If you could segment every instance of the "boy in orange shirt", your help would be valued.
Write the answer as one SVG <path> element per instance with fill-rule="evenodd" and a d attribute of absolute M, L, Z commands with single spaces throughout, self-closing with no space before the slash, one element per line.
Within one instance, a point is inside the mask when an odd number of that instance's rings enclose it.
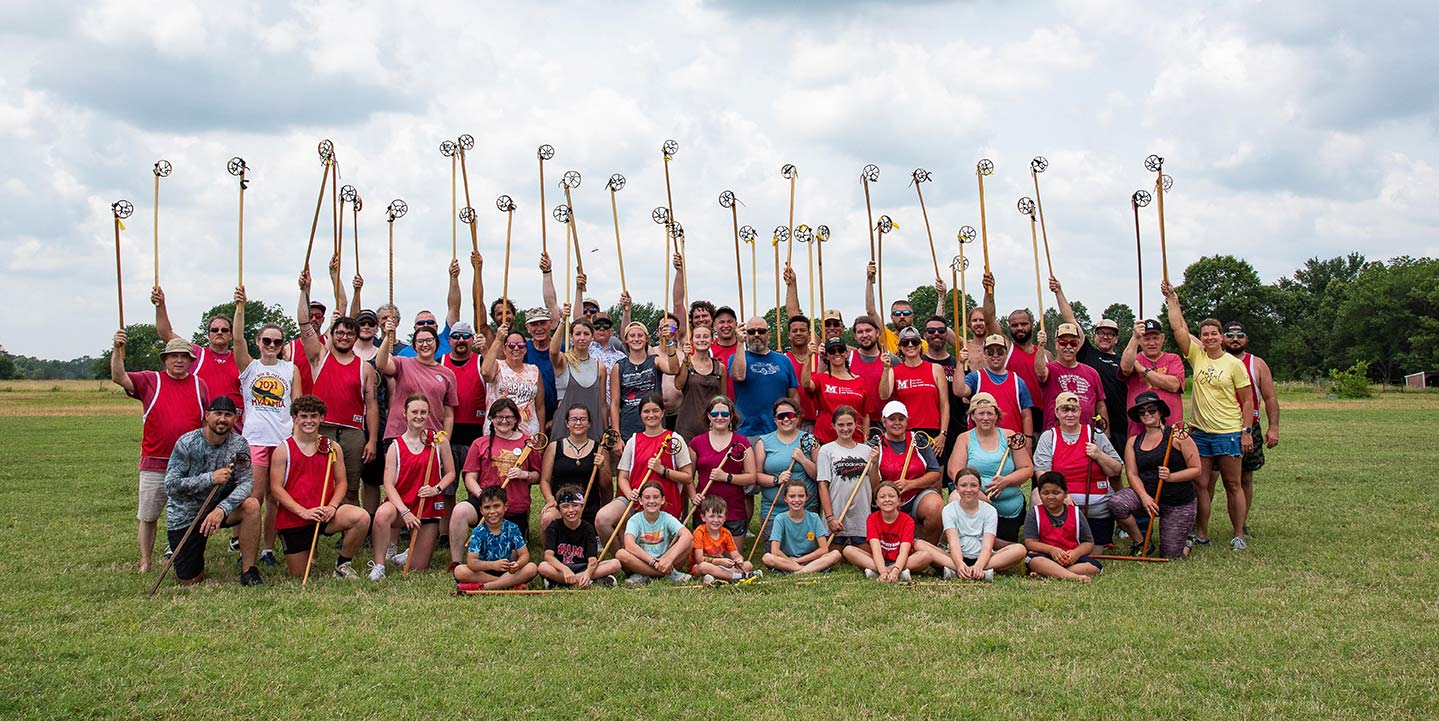
<path fill-rule="evenodd" d="M 714 495 L 704 497 L 698 509 L 703 523 L 693 531 L 692 574 L 702 574 L 705 585 L 735 581 L 762 574 L 754 572 L 751 564 L 744 560 L 730 531 L 724 527 L 727 514 L 727 504 L 724 498 Z"/>

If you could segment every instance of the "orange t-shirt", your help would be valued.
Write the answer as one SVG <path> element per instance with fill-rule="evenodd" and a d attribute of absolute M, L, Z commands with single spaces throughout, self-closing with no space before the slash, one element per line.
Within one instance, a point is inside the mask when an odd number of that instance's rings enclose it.
<path fill-rule="evenodd" d="M 700 525 L 693 531 L 693 548 L 699 551 L 705 557 L 729 557 L 730 553 L 739 552 L 732 535 L 728 529 L 721 527 L 717 535 L 711 536 L 707 525 Z"/>

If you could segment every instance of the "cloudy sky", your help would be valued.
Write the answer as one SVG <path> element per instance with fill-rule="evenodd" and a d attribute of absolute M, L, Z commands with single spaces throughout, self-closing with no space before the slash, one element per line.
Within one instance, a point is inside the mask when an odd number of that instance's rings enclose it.
<path fill-rule="evenodd" d="M 987 156 L 998 168 L 986 185 L 991 252 L 1002 308 L 1035 303 L 1029 230 L 1014 201 L 1033 192 L 1027 166 L 1035 154 L 1051 161 L 1041 185 L 1056 274 L 1092 309 L 1137 299 L 1130 193 L 1154 182 L 1142 159 L 1160 153 L 1176 182 L 1165 209 L 1174 274 L 1202 254 L 1231 253 L 1246 257 L 1270 281 L 1309 258 L 1360 250 L 1372 258 L 1439 254 L 1435 85 L 1437 11 L 1422 3 L 1227 2 L 1209 6 L 1087 1 L 1049 3 L 707 2 L 488 4 L 429 1 L 397 13 L 392 3 L 66 3 L 7 0 L 0 65 L 0 344 L 17 353 L 62 359 L 102 351 L 117 323 L 109 203 L 125 197 L 137 207 L 123 238 L 127 321 L 151 320 L 153 163 L 164 157 L 175 167 L 160 190 L 161 276 L 176 323 L 189 331 L 205 308 L 228 299 L 235 281 L 237 189 L 225 161 L 242 155 L 253 169 L 246 199 L 246 284 L 252 297 L 292 306 L 321 174 L 314 146 L 329 137 L 338 149 L 342 178 L 366 198 L 359 226 L 367 306 L 382 302 L 386 281 L 384 203 L 403 197 L 411 212 L 395 224 L 397 302 L 405 313 L 442 304 L 450 233 L 450 162 L 436 149 L 442 140 L 471 133 L 470 186 L 490 295 L 498 294 L 505 220 L 492 203 L 503 192 L 517 201 L 511 294 L 526 306 L 538 300 L 540 213 L 535 147 L 552 143 L 546 202 L 555 205 L 560 172 L 574 168 L 585 177 L 573 200 L 593 289 L 608 305 L 620 291 L 605 178 L 618 171 L 630 181 L 618 197 L 629 290 L 640 301 L 659 295 L 661 231 L 648 216 L 665 199 L 660 144 L 673 137 L 681 147 L 671 166 L 675 211 L 689 234 L 693 296 L 735 302 L 732 222 L 715 197 L 729 188 L 743 201 L 738 221 L 761 229 L 760 303 L 774 302 L 770 229 L 786 222 L 789 185 L 778 172 L 785 162 L 799 167 L 795 223 L 828 224 L 826 301 L 851 317 L 862 309 L 862 263 L 869 255 L 860 169 L 869 162 L 883 169 L 872 204 L 902 225 L 885 246 L 886 291 L 890 296 L 933 278 L 928 245 L 909 173 L 920 166 L 934 174 L 924 191 L 941 265 L 957 252 L 956 230 L 980 222 L 974 163 Z M 1158 235 L 1154 205 L 1142 212 L 1147 279 L 1158 280 Z M 325 217 L 313 267 L 322 274 L 330 242 Z M 551 221 L 548 237 L 562 268 L 562 227 Z M 1157 306 L 1157 282 L 1148 283 L 1146 306 Z M 356 263 L 347 236 L 344 274 Z"/>

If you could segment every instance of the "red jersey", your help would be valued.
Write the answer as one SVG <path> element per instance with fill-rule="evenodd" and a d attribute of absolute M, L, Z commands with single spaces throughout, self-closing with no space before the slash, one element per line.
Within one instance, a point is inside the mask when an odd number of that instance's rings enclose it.
<path fill-rule="evenodd" d="M 207 389 L 214 394 L 229 397 L 243 413 L 245 406 L 243 396 L 240 391 L 239 372 L 233 356 L 233 352 L 219 353 L 208 347 L 191 344 L 197 358 L 193 372 L 204 382 Z"/>
<path fill-rule="evenodd" d="M 298 338 L 291 341 L 290 350 L 290 359 L 299 370 L 300 380 L 300 387 L 299 392 L 295 397 L 312 393 L 312 387 L 314 382 L 313 371 L 308 362 L 302 340 Z M 326 336 L 320 334 L 319 341 L 323 347 L 327 341 Z"/>
<path fill-rule="evenodd" d="M 1038 540 L 1042 543 L 1064 550 L 1073 550 L 1079 546 L 1079 516 L 1080 510 L 1078 506 L 1067 506 L 1064 510 L 1064 514 L 1071 516 L 1062 528 L 1054 526 L 1046 509 L 1042 505 L 1034 507 L 1039 527 L 1039 536 Z"/>
<path fill-rule="evenodd" d="M 881 354 L 869 360 L 865 360 L 857 349 L 850 352 L 848 360 L 851 372 L 865 380 L 869 401 L 869 407 L 865 410 L 871 418 L 871 422 L 878 420 L 882 411 L 883 402 L 880 398 L 879 387 L 884 368 Z"/>
<path fill-rule="evenodd" d="M 329 456 L 323 449 L 329 439 L 322 439 L 313 456 L 304 454 L 293 436 L 286 440 L 287 458 L 283 483 L 287 493 L 303 508 L 309 509 L 333 502 L 332 495 L 334 479 L 333 472 L 328 473 L 330 482 L 326 483 L 327 471 L 330 467 Z M 282 530 L 310 525 L 309 521 L 300 518 L 280 505 L 276 514 L 275 527 Z"/>
<path fill-rule="evenodd" d="M 674 434 L 667 431 L 652 437 L 642 432 L 635 433 L 630 440 L 634 447 L 633 465 L 630 471 L 630 486 L 636 490 L 645 482 L 654 481 L 659 484 L 663 492 L 665 503 L 661 510 L 669 513 L 677 518 L 683 518 L 685 499 L 679 485 L 665 478 L 656 476 L 649 471 L 649 460 L 658 453 L 664 468 L 675 469 L 674 456 L 660 451 Z"/>
<path fill-rule="evenodd" d="M 1253 404 L 1253 421 L 1257 424 L 1260 420 L 1260 397 L 1254 371 L 1254 356 L 1246 351 L 1239 359 L 1245 370 L 1250 382 L 1248 389 L 1251 395 Z M 1242 395 L 1245 390 L 1241 389 L 1236 392 L 1236 399 L 1242 408 Z"/>
<path fill-rule="evenodd" d="M 394 445 L 398 450 L 395 488 L 406 507 L 423 519 L 440 518 L 444 515 L 444 496 L 436 496 L 424 499 L 419 498 L 420 485 L 438 485 L 442 477 L 440 460 L 434 452 L 434 446 L 424 445 L 419 453 L 412 453 L 403 438 L 395 438 Z M 422 514 L 420 500 L 425 501 Z M 425 472 L 428 466 L 430 472 L 427 478 Z"/>
<path fill-rule="evenodd" d="M 987 392 L 995 397 L 1000 416 L 998 426 L 1015 433 L 1023 434 L 1023 412 L 1020 397 L 1020 386 L 1017 374 L 1010 372 L 1006 372 L 1002 381 L 996 384 L 992 380 L 988 369 L 977 370 L 978 379 L 973 393 Z"/>
<path fill-rule="evenodd" d="M 1091 441 L 1092 427 L 1086 424 L 1080 426 L 1080 432 L 1075 442 L 1071 443 L 1066 442 L 1058 427 L 1052 429 L 1054 441 L 1051 470 L 1062 474 L 1065 478 L 1067 491 L 1074 499 L 1075 505 L 1083 505 L 1087 501 L 1093 503 L 1101 499 L 1108 491 L 1108 480 L 1098 468 L 1096 463 L 1085 454 L 1085 447 Z"/>
<path fill-rule="evenodd" d="M 801 386 L 797 391 L 801 406 L 801 418 L 806 421 L 815 422 L 818 412 L 818 405 L 814 394 L 808 393 Z M 790 360 L 796 379 L 802 378 L 802 371 L 801 362 L 794 354 L 792 350 L 783 354 Z M 811 352 L 809 359 L 811 373 L 817 372 L 818 368 L 819 353 Z"/>
<path fill-rule="evenodd" d="M 364 372 L 366 363 L 353 354 L 349 363 L 340 362 L 332 353 L 325 351 L 322 355 L 322 361 L 319 373 L 313 380 L 309 391 L 325 402 L 326 408 L 324 423 L 349 428 L 362 429 L 364 425 L 365 400 L 364 393 Z M 310 364 L 302 361 L 298 367 L 308 368 Z"/>
<path fill-rule="evenodd" d="M 472 354 L 467 361 L 461 364 L 454 362 L 449 353 L 441 357 L 441 364 L 453 372 L 456 382 L 456 390 L 459 402 L 454 415 L 454 424 L 483 424 L 487 408 L 485 404 L 487 390 L 480 371 L 481 361 L 480 357 Z"/>
<path fill-rule="evenodd" d="M 838 407 L 847 405 L 856 409 L 861 415 L 861 423 L 870 403 L 868 385 L 864 378 L 839 379 L 828 373 L 815 373 L 810 378 L 815 385 L 818 410 L 814 433 L 817 439 L 822 443 L 828 443 L 838 439 L 833 424 L 833 413 Z M 867 430 L 857 423 L 853 438 L 857 442 L 863 442 Z"/>
<path fill-rule="evenodd" d="M 161 371 L 141 371 L 127 373 L 135 392 L 129 394 L 144 404 L 141 454 L 139 470 L 165 472 L 175 443 L 181 435 L 201 427 L 209 399 L 208 389 L 198 375 L 192 373 L 181 379 L 176 379 Z"/>
<path fill-rule="evenodd" d="M 940 425 L 940 389 L 934 379 L 934 365 L 921 360 L 918 366 L 912 368 L 903 363 L 893 366 L 893 381 L 892 398 L 904 403 L 909 413 L 909 427 L 920 429 L 931 429 L 944 430 Z"/>
<path fill-rule="evenodd" d="M 488 435 L 478 438 L 472 442 L 463 467 L 463 473 L 478 473 L 478 484 L 481 488 L 504 485 L 507 499 L 507 514 L 527 513 L 531 505 L 531 482 L 523 480 L 510 481 L 506 486 L 504 479 L 510 469 L 519 467 L 527 471 L 540 472 L 543 451 L 529 453 L 523 465 L 519 465 L 520 458 L 525 455 L 525 448 L 530 436 L 522 433 L 518 438 L 509 439 Z"/>
<path fill-rule="evenodd" d="M 878 467 L 882 481 L 898 481 L 902 478 L 907 481 L 912 481 L 924 475 L 926 471 L 926 465 L 924 459 L 919 452 L 909 453 L 910 446 L 913 442 L 913 433 L 907 432 L 904 450 L 896 452 L 886 436 L 880 444 L 880 455 Z M 907 503 L 923 489 L 911 488 L 901 494 L 901 503 Z M 906 456 L 910 459 L 908 465 L 903 464 Z"/>
<path fill-rule="evenodd" d="M 896 560 L 902 543 L 909 543 L 912 548 L 915 540 L 915 521 L 907 514 L 899 511 L 894 522 L 885 522 L 881 511 L 875 511 L 869 515 L 866 524 L 866 540 L 880 540 L 882 557 L 886 561 L 891 562 Z"/>
<path fill-rule="evenodd" d="M 1035 355 L 1039 349 L 1037 345 L 1034 352 L 1027 352 L 1020 348 L 1018 344 L 1011 344 L 1009 353 L 1006 359 L 1006 368 L 1024 380 L 1034 406 L 1041 409 L 1041 415 L 1045 417 L 1053 416 L 1053 409 L 1046 407 L 1043 391 L 1038 380 L 1035 364 Z"/>
<path fill-rule="evenodd" d="M 722 346 L 717 341 L 711 345 L 710 353 L 720 363 L 719 367 L 726 378 L 726 394 L 730 399 L 734 397 L 733 379 L 729 376 L 728 367 L 731 360 L 739 350 L 743 347 L 742 342 L 738 341 L 732 346 Z"/>

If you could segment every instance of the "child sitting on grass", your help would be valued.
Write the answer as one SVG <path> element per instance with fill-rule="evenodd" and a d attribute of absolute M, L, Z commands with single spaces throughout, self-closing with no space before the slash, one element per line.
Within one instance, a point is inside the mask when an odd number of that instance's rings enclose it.
<path fill-rule="evenodd" d="M 1088 582 L 1102 572 L 1102 563 L 1088 556 L 1094 547 L 1091 531 L 1078 506 L 1066 504 L 1067 494 L 1065 477 L 1058 472 L 1050 471 L 1040 475 L 1036 489 L 1041 502 L 1026 518 L 1024 529 L 1024 543 L 1028 551 L 1027 562 L 1030 577 L 1043 576 Z"/>
<path fill-rule="evenodd" d="M 479 498 L 482 523 L 474 528 L 468 544 L 465 563 L 454 568 L 454 576 L 460 591 L 508 589 L 527 585 L 537 573 L 537 568 L 531 561 L 525 538 L 516 524 L 505 519 L 507 504 L 506 491 L 498 486 L 490 486 L 482 490 Z"/>
<path fill-rule="evenodd" d="M 808 489 L 803 479 L 791 479 L 783 487 L 783 499 L 788 508 L 786 513 L 775 518 L 770 532 L 770 551 L 765 553 L 762 560 L 767 567 L 782 573 L 812 573 L 828 569 L 841 560 L 841 552 L 829 548 L 830 538 L 828 530 L 818 514 L 806 510 L 805 506 L 808 498 Z"/>
<path fill-rule="evenodd" d="M 598 562 L 599 542 L 597 531 L 592 524 L 582 518 L 586 503 L 582 489 L 576 484 L 565 484 L 556 491 L 555 496 L 560 517 L 544 528 L 544 558 L 538 569 L 539 575 L 543 577 L 545 586 L 556 585 L 585 588 L 594 583 L 609 586 L 616 585 L 613 575 L 621 570 L 620 562 L 614 559 Z"/>
<path fill-rule="evenodd" d="M 672 515 L 662 510 L 665 504 L 664 491 L 658 482 L 648 481 L 640 487 L 639 502 L 642 513 L 631 516 L 626 526 L 623 547 L 616 552 L 616 557 L 629 576 L 626 582 L 631 585 L 642 585 L 655 577 L 682 583 L 690 580 L 691 576 L 681 571 L 676 565 L 691 550 L 692 534 Z"/>
<path fill-rule="evenodd" d="M 995 546 L 998 524 L 998 511 L 993 505 L 981 502 L 982 486 L 979 470 L 966 466 L 957 473 L 955 490 L 942 512 L 942 521 L 948 550 L 919 539 L 916 544 L 919 549 L 929 552 L 932 564 L 942 569 L 944 579 L 954 579 L 992 581 L 995 570 L 1013 566 L 1024 560 L 1025 548 L 1017 544 L 1010 544 L 996 551 Z"/>
<path fill-rule="evenodd" d="M 915 550 L 915 523 L 912 517 L 899 511 L 900 493 L 897 484 L 887 481 L 880 484 L 875 496 L 878 510 L 870 514 L 866 523 L 866 547 L 848 546 L 843 549 L 844 559 L 864 570 L 866 577 L 884 582 L 911 581 L 911 572 L 921 571 L 932 563 L 931 554 L 924 550 Z"/>
<path fill-rule="evenodd" d="M 752 575 L 752 564 L 744 560 L 731 533 L 725 526 L 728 509 L 725 499 L 715 495 L 705 497 L 698 508 L 703 523 L 694 530 L 691 570 L 693 574 L 703 574 L 705 584 L 739 580 Z"/>

